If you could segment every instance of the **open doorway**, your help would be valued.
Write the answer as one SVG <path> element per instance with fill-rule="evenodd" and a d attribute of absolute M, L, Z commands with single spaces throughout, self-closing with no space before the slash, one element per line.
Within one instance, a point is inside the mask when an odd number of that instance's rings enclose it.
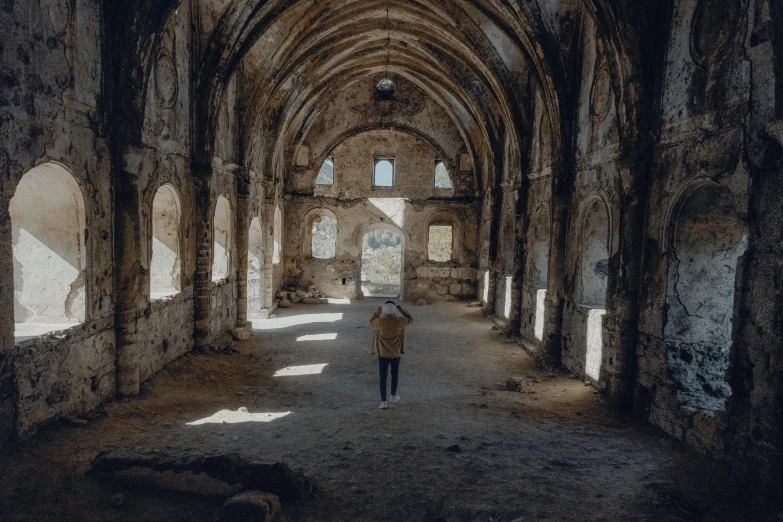
<path fill-rule="evenodd" d="M 401 235 L 393 230 L 383 229 L 378 229 L 366 233 L 363 238 L 362 249 L 361 294 L 366 297 L 385 297 L 396 298 L 402 296 L 403 239 Z"/>

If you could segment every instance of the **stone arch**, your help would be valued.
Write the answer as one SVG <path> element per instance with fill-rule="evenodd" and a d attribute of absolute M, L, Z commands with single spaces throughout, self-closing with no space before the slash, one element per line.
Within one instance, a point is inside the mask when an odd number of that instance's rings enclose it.
<path fill-rule="evenodd" d="M 218 282 L 229 277 L 231 266 L 231 257 L 233 237 L 232 230 L 232 213 L 230 204 L 228 200 L 224 195 L 218 197 L 215 207 L 213 222 L 213 253 L 212 276 L 213 282 Z"/>
<path fill-rule="evenodd" d="M 664 333 L 669 371 L 676 384 L 678 400 L 682 405 L 696 410 L 713 411 L 724 409 L 726 399 L 732 394 L 727 378 L 732 340 L 732 323 L 738 261 L 747 247 L 747 227 L 740 215 L 730 190 L 716 183 L 709 182 L 698 185 L 683 193 L 672 214 L 672 222 L 669 227 L 670 240 Z"/>
<path fill-rule="evenodd" d="M 324 207 L 317 207 L 306 212 L 302 221 L 304 227 L 302 231 L 303 242 L 302 246 L 305 257 L 316 257 L 320 259 L 332 259 L 336 256 L 337 242 L 337 238 L 339 230 L 339 220 L 336 213 L 332 209 Z M 320 219 L 328 219 L 327 228 L 331 228 L 333 225 L 333 230 L 327 231 L 330 237 L 334 238 L 333 242 L 330 240 L 330 245 L 321 245 L 327 250 L 325 258 L 323 255 L 318 255 L 317 249 L 314 244 L 316 237 L 314 233 L 314 227 Z"/>
<path fill-rule="evenodd" d="M 87 261 L 85 200 L 79 184 L 70 171 L 60 163 L 48 162 L 35 167 L 22 177 L 10 202 L 9 211 L 12 228 L 14 287 L 14 314 L 18 334 L 38 335 L 85 321 L 87 296 L 86 277 Z M 20 327 L 23 322 L 29 326 Z"/>
<path fill-rule="evenodd" d="M 251 221 L 248 234 L 248 266 L 247 289 L 247 307 L 249 316 L 254 317 L 258 316 L 263 308 L 264 274 L 264 237 L 262 224 L 260 217 L 254 217 Z"/>
<path fill-rule="evenodd" d="M 150 283 L 150 299 L 159 299 L 179 293 L 181 289 L 181 267 L 182 263 L 181 248 L 181 200 L 177 191 L 173 185 L 166 183 L 159 187 L 152 202 L 151 236 Z"/>

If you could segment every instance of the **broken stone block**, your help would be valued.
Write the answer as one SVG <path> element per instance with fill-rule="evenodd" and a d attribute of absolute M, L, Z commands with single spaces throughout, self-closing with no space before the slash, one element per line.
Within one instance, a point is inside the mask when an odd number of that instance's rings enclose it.
<path fill-rule="evenodd" d="M 309 296 L 307 291 L 303 289 L 297 289 L 295 293 L 300 299 L 304 299 L 311 296 Z"/>
<path fill-rule="evenodd" d="M 302 298 L 297 294 L 293 294 L 290 298 L 291 303 L 296 304 L 298 304 L 302 302 Z"/>
<path fill-rule="evenodd" d="M 450 295 L 455 296 L 460 295 L 462 289 L 462 285 L 458 283 L 455 283 L 450 285 L 449 291 Z"/>
<path fill-rule="evenodd" d="M 246 328 L 234 328 L 231 333 L 235 340 L 240 341 L 245 341 L 250 338 L 250 334 Z"/>
<path fill-rule="evenodd" d="M 250 491 L 244 491 L 233 497 L 227 500 L 223 507 L 222 522 L 267 522 L 272 521 L 280 510 L 280 501 L 277 496 L 267 492 L 248 490 Z"/>
<path fill-rule="evenodd" d="M 294 305 L 293 304 L 290 300 L 286 299 L 281 299 L 278 306 L 281 308 L 289 308 Z"/>

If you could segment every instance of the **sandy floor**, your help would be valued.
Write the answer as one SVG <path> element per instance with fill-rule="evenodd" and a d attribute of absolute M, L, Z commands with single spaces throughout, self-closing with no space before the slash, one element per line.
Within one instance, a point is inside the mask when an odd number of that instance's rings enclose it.
<path fill-rule="evenodd" d="M 569 376 L 538 373 L 527 355 L 492 328 L 479 310 L 459 303 L 410 308 L 418 322 L 409 328 L 408 349 L 401 366 L 400 403 L 378 410 L 377 361 L 367 353 L 371 332 L 365 323 L 380 301 L 369 299 L 357 304 L 298 307 L 282 312 L 277 320 L 256 322 L 256 334 L 232 355 L 189 355 L 166 369 L 136 399 L 107 405 L 106 414 L 83 427 L 58 425 L 0 452 L 0 521 L 170 521 L 215 521 L 221 503 L 196 497 L 128 491 L 83 475 L 90 461 L 102 448 L 123 445 L 176 450 L 194 448 L 207 452 L 235 452 L 250 459 L 285 462 L 316 480 L 323 491 L 322 498 L 283 507 L 283 521 L 486 521 L 541 520 L 586 521 L 652 521 L 773 520 L 769 512 L 748 502 L 740 486 L 721 466 L 684 450 L 651 428 L 613 421 L 592 388 Z M 529 383 L 521 393 L 506 391 L 502 385 L 511 376 L 525 377 Z M 248 412 L 226 417 L 224 410 L 236 411 L 246 407 Z M 111 501 L 118 491 L 124 495 L 118 508 Z"/>

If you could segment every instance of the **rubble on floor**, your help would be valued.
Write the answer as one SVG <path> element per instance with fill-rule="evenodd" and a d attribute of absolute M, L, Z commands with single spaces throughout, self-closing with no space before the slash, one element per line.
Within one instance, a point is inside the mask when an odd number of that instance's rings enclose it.
<path fill-rule="evenodd" d="M 328 300 L 315 285 L 311 285 L 306 289 L 302 286 L 287 286 L 277 294 L 279 301 L 278 306 L 282 308 L 289 308 L 295 304 L 307 304 L 311 305 L 324 304 L 328 304 Z"/>

